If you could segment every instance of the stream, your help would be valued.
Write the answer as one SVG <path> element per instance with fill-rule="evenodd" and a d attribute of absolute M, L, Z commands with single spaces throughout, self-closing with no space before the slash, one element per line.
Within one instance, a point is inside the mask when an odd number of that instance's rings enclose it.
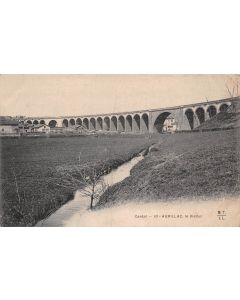
<path fill-rule="evenodd" d="M 90 205 L 90 196 L 85 196 L 83 190 L 78 190 L 75 194 L 74 198 L 62 206 L 55 212 L 45 219 L 40 221 L 35 225 L 38 227 L 58 227 L 71 226 L 71 220 L 76 216 L 74 215 L 80 216 L 88 210 Z M 129 161 L 123 164 L 117 168 L 113 170 L 108 174 L 102 177 L 102 183 L 109 187 L 124 180 L 126 178 L 130 176 L 131 169 L 139 162 L 144 159 L 144 156 L 141 152 L 141 154 L 133 158 Z"/>

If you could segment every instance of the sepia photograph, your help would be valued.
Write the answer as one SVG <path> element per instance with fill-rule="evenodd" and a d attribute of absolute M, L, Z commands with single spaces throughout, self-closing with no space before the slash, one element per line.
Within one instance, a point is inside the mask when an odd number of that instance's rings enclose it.
<path fill-rule="evenodd" d="M 240 206 L 240 85 L 239 0 L 218 1 L 164 0 L 35 0 L 0 0 L 0 255 L 0 267 L 1 299 L 8 300 L 73 300 L 143 300 L 150 299 L 173 300 L 239 300 Z"/>
<path fill-rule="evenodd" d="M 144 226 L 240 226 L 240 166 L 239 162 L 240 98 L 240 75 L 209 75 L 0 75 L 0 102 L 1 184 L 0 188 L 1 204 L 1 226 L 12 227 L 82 227 L 95 226 L 99 227 Z"/>

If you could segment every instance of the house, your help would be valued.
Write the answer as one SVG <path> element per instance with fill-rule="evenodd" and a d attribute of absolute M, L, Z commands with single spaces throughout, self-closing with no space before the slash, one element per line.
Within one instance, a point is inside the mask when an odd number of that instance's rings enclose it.
<path fill-rule="evenodd" d="M 18 120 L 14 119 L 10 117 L 0 117 L 0 135 L 14 135 L 19 134 L 19 130 L 18 126 L 19 124 Z"/>
<path fill-rule="evenodd" d="M 177 125 L 173 116 L 172 117 L 171 115 L 167 117 L 164 123 L 163 128 L 163 132 L 168 133 L 172 133 L 176 131 L 177 129 Z"/>
<path fill-rule="evenodd" d="M 49 128 L 51 127 L 45 124 L 33 124 L 35 125 L 31 125 L 29 126 L 31 134 L 32 133 L 50 133 L 51 128 Z"/>
<path fill-rule="evenodd" d="M 28 133 L 31 133 L 31 127 L 33 126 L 29 126 L 29 124 L 20 123 L 19 126 L 19 131 L 21 135 Z"/>

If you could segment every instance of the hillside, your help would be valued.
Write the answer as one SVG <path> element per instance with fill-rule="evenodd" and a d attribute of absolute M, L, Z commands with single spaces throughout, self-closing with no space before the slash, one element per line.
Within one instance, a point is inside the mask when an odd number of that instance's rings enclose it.
<path fill-rule="evenodd" d="M 148 201 L 171 201 L 175 199 L 182 199 L 187 198 L 198 199 L 218 198 L 228 196 L 235 196 L 240 194 L 239 177 L 239 160 L 238 129 L 232 130 L 186 133 L 167 135 L 161 135 L 161 139 L 157 145 L 153 148 L 147 157 L 132 170 L 132 176 L 127 178 L 122 182 L 110 188 L 108 192 L 101 198 L 97 206 L 99 208 L 107 206 L 111 206 L 115 203 L 121 203 L 131 201 L 145 202 Z"/>
<path fill-rule="evenodd" d="M 226 112 L 221 112 L 216 115 L 199 126 L 194 129 L 197 130 L 211 130 L 215 129 L 219 130 L 220 129 L 224 129 L 235 128 L 240 127 L 240 103 L 239 101 L 235 101 L 228 109 Z"/>

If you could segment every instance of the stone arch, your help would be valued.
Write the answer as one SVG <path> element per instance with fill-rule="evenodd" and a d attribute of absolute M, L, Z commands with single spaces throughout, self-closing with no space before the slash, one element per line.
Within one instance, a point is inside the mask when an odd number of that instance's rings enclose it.
<path fill-rule="evenodd" d="M 81 127 L 82 123 L 82 120 L 79 118 L 77 118 L 76 121 L 76 125 L 80 125 Z"/>
<path fill-rule="evenodd" d="M 32 121 L 31 120 L 27 120 L 27 122 L 25 123 L 32 124 Z"/>
<path fill-rule="evenodd" d="M 117 117 L 116 116 L 112 116 L 111 119 L 111 131 L 117 131 Z"/>
<path fill-rule="evenodd" d="M 101 117 L 98 117 L 96 121 L 96 129 L 98 130 L 102 130 L 103 128 L 103 121 Z"/>
<path fill-rule="evenodd" d="M 63 128 L 64 127 L 68 127 L 69 123 L 67 119 L 64 119 L 62 123 Z"/>
<path fill-rule="evenodd" d="M 158 116 L 156 119 L 154 123 L 154 127 L 153 128 L 155 132 L 162 133 L 163 129 L 164 123 L 168 116 L 172 114 L 169 112 L 164 112 L 159 115 Z"/>
<path fill-rule="evenodd" d="M 134 115 L 133 120 L 133 132 L 140 132 L 140 118 L 139 114 L 135 114 L 137 115 Z"/>
<path fill-rule="evenodd" d="M 189 123 L 189 124 L 191 131 L 194 127 L 194 113 L 192 109 L 190 108 L 186 110 L 185 115 L 186 116 Z"/>
<path fill-rule="evenodd" d="M 103 129 L 109 131 L 110 129 L 110 118 L 109 117 L 105 117 L 103 121 Z"/>
<path fill-rule="evenodd" d="M 35 125 L 39 124 L 38 120 L 34 120 L 33 123 Z"/>
<path fill-rule="evenodd" d="M 86 118 L 84 118 L 83 121 L 83 126 L 87 129 L 89 129 L 89 120 Z"/>
<path fill-rule="evenodd" d="M 228 107 L 229 107 L 229 105 L 225 103 L 224 103 L 220 105 L 219 110 L 220 112 L 224 112 L 227 111 Z"/>
<path fill-rule="evenodd" d="M 212 105 L 210 105 L 207 109 L 207 111 L 209 115 L 210 119 L 211 118 L 217 114 L 217 110 L 216 106 Z"/>
<path fill-rule="evenodd" d="M 75 121 L 72 117 L 69 121 L 69 125 L 71 126 L 75 126 Z"/>
<path fill-rule="evenodd" d="M 123 116 L 121 116 L 123 115 L 119 116 L 118 121 L 118 131 L 123 132 L 125 131 L 125 120 Z"/>
<path fill-rule="evenodd" d="M 56 120 L 53 120 L 49 121 L 49 127 L 53 128 L 56 127 L 57 123 L 57 121 Z"/>
<path fill-rule="evenodd" d="M 132 130 L 132 116 L 131 115 L 127 115 L 127 116 L 125 120 L 125 124 L 126 132 L 131 132 Z"/>
<path fill-rule="evenodd" d="M 199 122 L 201 125 L 204 121 L 205 123 L 205 112 L 203 108 L 202 107 L 198 107 L 195 112 L 197 117 L 198 117 Z"/>
<path fill-rule="evenodd" d="M 40 120 L 40 124 L 41 124 L 45 125 L 45 120 Z"/>
<path fill-rule="evenodd" d="M 141 125 L 140 123 L 141 131 L 144 132 L 148 132 L 149 130 L 149 119 L 148 114 L 144 113 L 141 117 Z"/>
<path fill-rule="evenodd" d="M 90 125 L 89 129 L 92 130 L 96 130 L 96 122 L 95 118 L 90 118 L 90 122 L 89 125 Z"/>

